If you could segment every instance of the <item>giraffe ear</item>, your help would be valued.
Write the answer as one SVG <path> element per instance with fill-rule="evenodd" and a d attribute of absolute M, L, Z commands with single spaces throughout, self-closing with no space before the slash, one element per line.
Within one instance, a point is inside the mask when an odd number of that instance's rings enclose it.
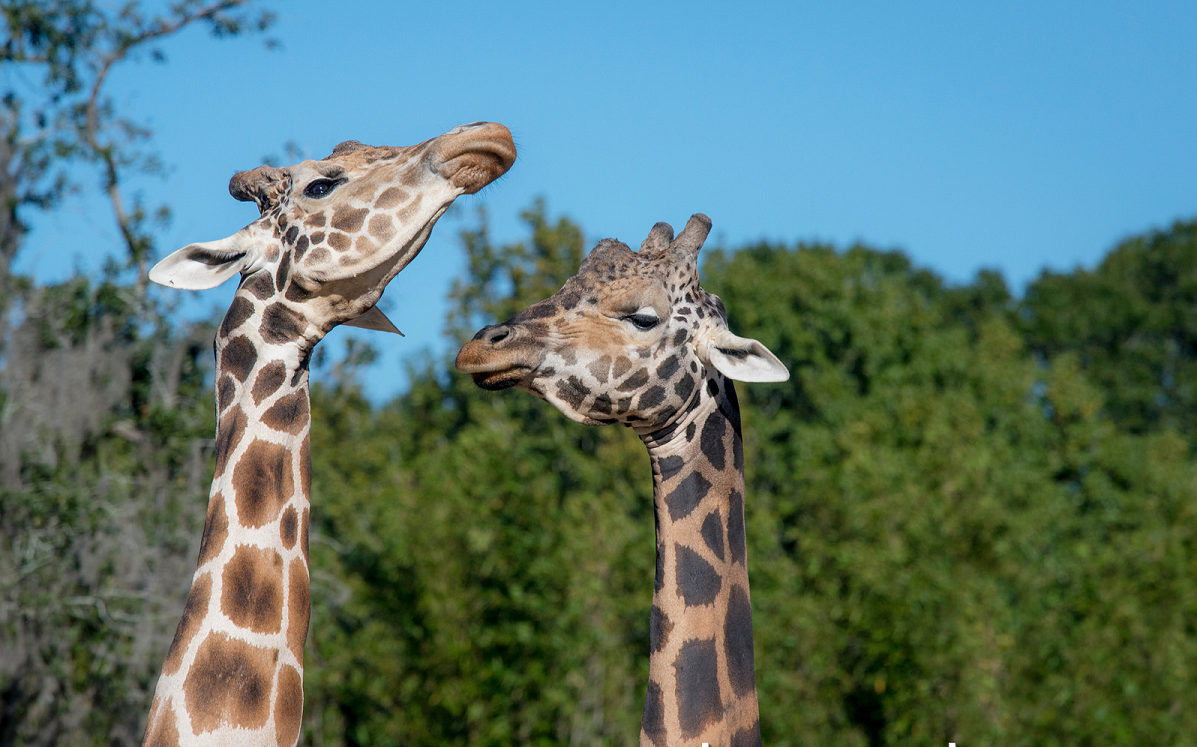
<path fill-rule="evenodd" d="M 241 231 L 232 236 L 216 241 L 191 244 L 170 254 L 155 265 L 149 273 L 150 280 L 165 286 L 183 289 L 199 290 L 213 288 L 242 271 L 248 263 L 247 251 L 240 244 Z"/>
<path fill-rule="evenodd" d="M 785 381 L 790 377 L 787 369 L 776 356 L 757 340 L 736 336 L 724 327 L 709 335 L 698 344 L 697 351 L 700 358 L 706 363 L 712 366 L 731 379 L 748 382 L 774 382 Z"/>

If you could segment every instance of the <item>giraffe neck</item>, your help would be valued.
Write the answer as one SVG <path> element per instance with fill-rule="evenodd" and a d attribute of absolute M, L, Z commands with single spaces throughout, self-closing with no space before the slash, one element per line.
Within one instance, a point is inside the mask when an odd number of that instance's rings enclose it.
<path fill-rule="evenodd" d="M 310 610 L 307 540 L 310 504 L 309 404 L 307 358 L 315 337 L 281 340 L 275 306 L 259 300 L 242 285 L 216 337 L 216 383 L 217 399 L 216 466 L 196 572 L 183 615 L 159 678 L 144 740 L 145 745 L 295 745 L 301 728 L 303 655 Z"/>
<path fill-rule="evenodd" d="M 642 747 L 699 747 L 704 742 L 713 747 L 760 747 L 745 536 L 743 457 L 738 403 L 730 381 L 714 372 L 685 413 L 670 426 L 655 433 L 642 435 L 650 454 L 654 478 L 657 560 L 650 633 L 651 647 L 649 681 L 640 740 Z"/>

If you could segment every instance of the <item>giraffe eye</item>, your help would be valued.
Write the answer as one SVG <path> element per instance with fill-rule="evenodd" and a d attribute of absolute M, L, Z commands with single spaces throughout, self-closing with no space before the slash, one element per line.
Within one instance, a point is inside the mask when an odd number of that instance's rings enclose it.
<path fill-rule="evenodd" d="M 308 183 L 304 190 L 304 195 L 310 198 L 322 198 L 331 192 L 339 182 L 331 179 L 318 179 Z"/>
<path fill-rule="evenodd" d="M 655 314 L 644 313 L 642 310 L 624 317 L 623 319 L 630 322 L 636 327 L 641 330 L 649 330 L 657 326 L 660 320 Z"/>

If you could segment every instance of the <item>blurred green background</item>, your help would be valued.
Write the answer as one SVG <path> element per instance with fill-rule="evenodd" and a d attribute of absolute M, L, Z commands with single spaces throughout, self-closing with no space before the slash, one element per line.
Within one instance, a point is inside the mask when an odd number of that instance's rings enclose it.
<path fill-rule="evenodd" d="M 1180 745 L 1197 743 L 1197 461 L 1197 220 L 1121 241 L 1093 269 L 1043 273 L 1018 294 L 994 271 L 954 284 L 897 252 L 856 245 L 758 243 L 705 250 L 702 285 L 725 299 L 733 331 L 762 340 L 794 373 L 784 385 L 742 385 L 748 490 L 746 505 L 762 735 L 768 745 Z M 316 362 L 313 408 L 312 630 L 306 655 L 305 743 L 317 745 L 626 745 L 636 740 L 645 687 L 654 551 L 649 467 L 640 442 L 625 428 L 581 428 L 527 394 L 479 392 L 440 352 L 407 358 L 408 389 L 381 406 L 363 394 L 360 372 L 377 358 L 377 349 L 355 339 Z M 0 277 L 0 745 L 136 744 L 194 566 L 212 467 L 211 340 L 217 318 L 189 324 L 143 285 L 155 225 L 149 213 L 119 215 L 125 250 L 101 271 L 47 284 L 9 270 L 24 238 L 23 215 L 59 205 L 74 172 L 55 180 L 62 162 L 108 174 L 117 193 L 146 144 L 98 137 L 123 126 L 115 110 L 55 106 L 96 81 L 85 33 L 55 37 L 43 3 L 5 3 L 5 18 L 25 30 L 23 51 L 6 46 L 8 63 L 35 49 L 59 52 L 58 103 L 6 101 Z M 496 241 L 484 212 L 469 213 L 457 238 L 465 270 L 452 282 L 445 325 L 450 343 L 555 291 L 588 250 L 582 224 L 536 200 L 519 215 L 521 239 Z M 250 33 L 264 20 L 233 3 L 213 17 L 224 34 Z M 108 28 L 133 29 L 114 46 L 155 28 L 147 19 L 113 17 Z M 52 138 L 23 138 L 38 110 Z"/>

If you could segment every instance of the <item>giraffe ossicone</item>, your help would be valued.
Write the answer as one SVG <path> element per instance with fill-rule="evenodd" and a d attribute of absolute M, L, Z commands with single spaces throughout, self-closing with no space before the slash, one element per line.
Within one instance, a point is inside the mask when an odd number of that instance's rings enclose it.
<path fill-rule="evenodd" d="M 636 253 L 617 240 L 601 240 L 557 294 L 522 311 L 506 323 L 483 328 L 458 354 L 456 367 L 486 389 L 521 388 L 547 400 L 573 420 L 587 424 L 622 423 L 634 429 L 648 448 L 654 479 L 654 505 L 657 527 L 657 563 L 650 623 L 650 673 L 640 739 L 642 747 L 692 747 L 703 742 L 716 747 L 760 747 L 744 520 L 743 454 L 738 403 L 730 380 L 783 381 L 790 376 L 785 366 L 760 342 L 731 334 L 721 299 L 699 287 L 696 256 L 712 225 L 707 217 L 696 213 L 675 240 L 671 226 L 658 222 Z"/>
<path fill-rule="evenodd" d="M 234 198 L 257 203 L 261 217 L 223 240 L 188 245 L 165 258 L 151 270 L 150 279 L 174 288 L 211 288 L 239 274 L 242 279 L 216 335 L 216 466 L 196 571 L 184 612 L 159 677 L 143 745 L 295 745 L 301 732 L 303 655 L 310 614 L 307 536 L 310 512 L 310 473 L 308 363 L 315 345 L 335 326 L 345 324 L 398 332 L 375 305 L 389 282 L 421 251 L 435 223 L 457 196 L 476 192 L 511 168 L 517 154 L 508 129 L 496 123 L 472 123 L 411 147 L 371 147 L 352 141 L 337 146 L 329 157 L 284 168 L 262 167 L 233 175 L 229 189 Z"/>

